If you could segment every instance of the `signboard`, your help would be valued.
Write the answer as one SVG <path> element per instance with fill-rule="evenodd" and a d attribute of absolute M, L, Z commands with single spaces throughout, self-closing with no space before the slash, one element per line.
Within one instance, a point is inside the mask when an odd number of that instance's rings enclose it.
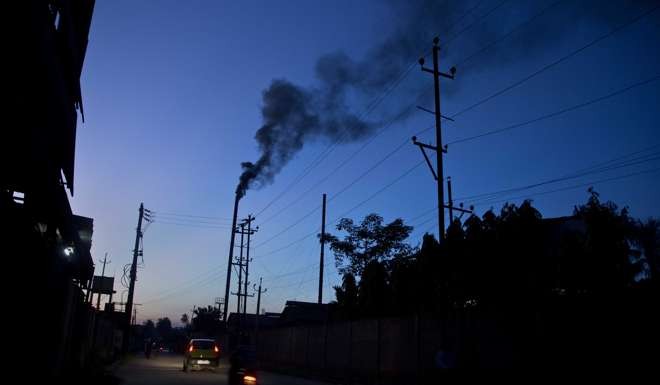
<path fill-rule="evenodd" d="M 94 276 L 92 283 L 92 292 L 97 293 L 103 294 L 110 295 L 114 293 L 113 287 L 114 287 L 114 277 L 108 277 Z"/>

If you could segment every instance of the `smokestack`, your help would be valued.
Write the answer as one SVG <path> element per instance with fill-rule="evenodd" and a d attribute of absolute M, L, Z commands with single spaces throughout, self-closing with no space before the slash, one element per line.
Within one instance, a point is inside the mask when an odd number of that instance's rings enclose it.
<path fill-rule="evenodd" d="M 240 190 L 237 189 L 235 196 L 235 200 L 233 212 L 232 221 L 230 240 L 230 246 L 228 260 L 226 282 L 225 298 L 224 303 L 223 315 L 223 319 L 226 323 L 228 314 L 229 295 L 231 276 L 231 269 L 232 265 L 234 248 L 235 236 L 235 231 L 237 222 L 238 208 L 239 202 L 243 195 Z"/>

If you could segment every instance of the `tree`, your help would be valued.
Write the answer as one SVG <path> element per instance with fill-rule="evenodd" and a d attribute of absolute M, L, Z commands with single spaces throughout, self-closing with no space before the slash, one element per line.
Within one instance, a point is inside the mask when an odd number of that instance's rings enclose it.
<path fill-rule="evenodd" d="M 646 265 L 645 274 L 646 278 L 653 282 L 656 287 L 660 287 L 660 220 L 653 218 L 649 218 L 646 222 L 638 221 L 636 222 L 635 237 L 639 244 L 643 252 L 643 261 Z"/>
<path fill-rule="evenodd" d="M 189 320 L 188 316 L 185 312 L 183 315 L 182 313 L 180 320 L 182 324 L 186 327 L 188 326 Z"/>
<path fill-rule="evenodd" d="M 418 310 L 419 303 L 418 298 L 418 293 L 420 293 L 420 280 L 417 260 L 413 258 L 407 258 L 394 261 L 391 267 L 391 271 L 389 279 L 391 298 L 391 308 L 400 314 L 411 314 Z M 427 296 L 431 296 L 432 292 L 423 292 Z"/>
<path fill-rule="evenodd" d="M 628 241 L 631 237 L 631 221 L 629 217 L 627 207 L 619 210 L 616 204 L 609 202 L 601 203 L 597 192 L 589 188 L 590 197 L 586 204 L 575 208 L 574 215 L 583 220 L 587 228 L 585 244 L 585 255 L 588 265 L 583 278 L 587 290 L 593 293 L 603 295 L 622 290 L 632 282 L 634 277 L 630 264 L 630 249 Z"/>
<path fill-rule="evenodd" d="M 156 333 L 156 331 L 155 326 L 153 321 L 149 319 L 149 320 L 145 321 L 143 325 L 143 334 L 145 338 L 154 338 Z"/>
<path fill-rule="evenodd" d="M 170 320 L 167 316 L 163 318 L 159 318 L 156 323 L 156 329 L 158 333 L 159 336 L 164 340 L 169 340 L 170 337 L 172 333 L 172 325 Z"/>
<path fill-rule="evenodd" d="M 203 332 L 208 334 L 215 333 L 219 326 L 220 314 L 220 310 L 210 305 L 206 307 L 198 307 L 193 311 L 194 316 L 192 320 L 192 327 L 194 331 Z"/>
<path fill-rule="evenodd" d="M 362 273 L 358 288 L 358 301 L 360 313 L 367 316 L 376 316 L 383 315 L 391 305 L 390 299 L 391 299 L 388 273 L 383 262 L 375 260 L 371 260 L 365 267 Z"/>
<path fill-rule="evenodd" d="M 353 318 L 356 313 L 358 301 L 358 290 L 355 278 L 351 273 L 344 273 L 341 286 L 334 286 L 338 309 L 344 318 Z"/>
<path fill-rule="evenodd" d="M 330 248 L 334 252 L 337 268 L 341 274 L 350 273 L 354 276 L 361 276 L 367 265 L 371 262 L 381 262 L 388 264 L 394 259 L 410 255 L 413 250 L 409 245 L 404 242 L 408 237 L 413 228 L 404 224 L 402 219 L 397 219 L 386 225 L 383 225 L 383 218 L 376 214 L 368 214 L 359 225 L 355 225 L 352 219 L 342 218 L 337 226 L 337 230 L 348 233 L 343 240 L 331 235 L 325 235 L 330 243 Z"/>

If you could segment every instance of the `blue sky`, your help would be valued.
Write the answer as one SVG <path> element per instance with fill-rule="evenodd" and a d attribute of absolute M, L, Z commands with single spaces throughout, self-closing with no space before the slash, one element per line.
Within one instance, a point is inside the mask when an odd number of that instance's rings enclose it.
<path fill-rule="evenodd" d="M 243 161 L 254 161 L 259 155 L 253 135 L 261 125 L 261 94 L 273 79 L 283 78 L 309 88 L 315 85 L 314 65 L 320 55 L 339 50 L 358 61 L 401 26 L 399 13 L 386 2 L 314 1 L 243 2 L 99 1 L 96 5 L 82 80 L 86 122 L 78 127 L 74 211 L 95 218 L 93 253 L 98 260 L 107 251 L 112 262 L 106 270 L 120 279 L 122 267 L 130 261 L 139 203 L 156 212 L 156 222 L 148 226 L 144 238 L 144 266 L 139 270 L 136 297 L 140 320 L 167 316 L 176 320 L 195 305 L 206 305 L 223 296 L 233 195 Z M 522 186 L 562 176 L 660 143 L 659 104 L 660 81 L 654 81 L 593 105 L 495 135 L 451 145 L 445 159 L 445 175 L 452 175 L 455 198 Z M 297 222 L 320 204 L 322 192 L 329 194 L 328 223 L 398 178 L 422 159 L 417 147 L 405 145 L 340 195 L 333 196 L 412 135 L 434 123 L 432 116 L 420 111 L 384 130 L 356 154 L 365 141 L 337 146 L 317 167 L 258 217 L 251 282 L 262 276 L 268 290 L 261 303 L 267 311 L 280 311 L 286 299 L 315 300 L 319 245 L 313 236 L 294 242 L 317 230 L 321 219 L 318 211 Z M 660 12 L 655 12 L 507 92 L 443 124 L 445 143 L 533 119 L 613 92 L 659 75 Z M 451 115 L 521 79 L 586 44 L 653 5 L 650 1 L 620 4 L 614 17 L 574 19 L 575 4 L 564 0 L 535 22 L 474 58 L 472 67 L 459 68 L 455 81 L 443 80 L 442 113 Z M 416 227 L 410 241 L 416 245 L 424 231 L 435 232 L 435 182 L 424 164 L 347 215 L 356 219 L 375 211 L 389 221 L 400 216 Z M 505 195 L 501 199 L 529 195 L 545 217 L 567 215 L 587 197 L 585 187 L 539 195 L 535 194 L 660 167 L 657 160 Z M 441 64 L 445 69 L 527 19 L 532 13 L 554 2 L 511 0 L 484 20 L 492 33 L 485 37 L 470 36 L 470 29 L 451 42 Z M 638 217 L 660 216 L 660 173 L 654 172 L 593 185 L 602 196 L 630 209 Z M 270 186 L 248 192 L 240 207 L 240 216 L 259 212 L 309 166 L 331 143 L 322 139 L 307 143 Z M 368 119 L 375 120 L 413 102 L 420 91 L 432 88 L 432 78 L 415 67 Z M 324 298 L 333 299 L 332 286 L 339 280 L 328 251 Z M 472 2 L 479 7 L 455 31 L 480 21 L 478 17 L 500 2 Z M 349 156 L 351 162 L 320 184 L 315 184 Z M 221 219 L 174 217 L 165 213 L 216 217 Z M 429 36 L 447 26 L 428 24 Z M 432 142 L 434 131 L 426 131 L 419 139 Z M 430 93 L 419 104 L 433 106 Z M 364 103 L 355 102 L 355 112 L 364 111 Z M 481 215 L 490 205 L 476 207 Z M 563 36 L 553 40 L 543 32 Z M 123 289 L 117 282 L 118 297 Z"/>

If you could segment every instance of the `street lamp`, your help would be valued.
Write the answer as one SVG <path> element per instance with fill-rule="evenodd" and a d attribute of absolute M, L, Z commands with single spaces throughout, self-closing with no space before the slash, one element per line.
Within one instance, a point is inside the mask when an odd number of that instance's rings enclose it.
<path fill-rule="evenodd" d="M 63 252 L 65 257 L 69 258 L 73 255 L 75 251 L 73 247 L 71 246 L 66 246 L 65 248 L 64 246 Z"/>

